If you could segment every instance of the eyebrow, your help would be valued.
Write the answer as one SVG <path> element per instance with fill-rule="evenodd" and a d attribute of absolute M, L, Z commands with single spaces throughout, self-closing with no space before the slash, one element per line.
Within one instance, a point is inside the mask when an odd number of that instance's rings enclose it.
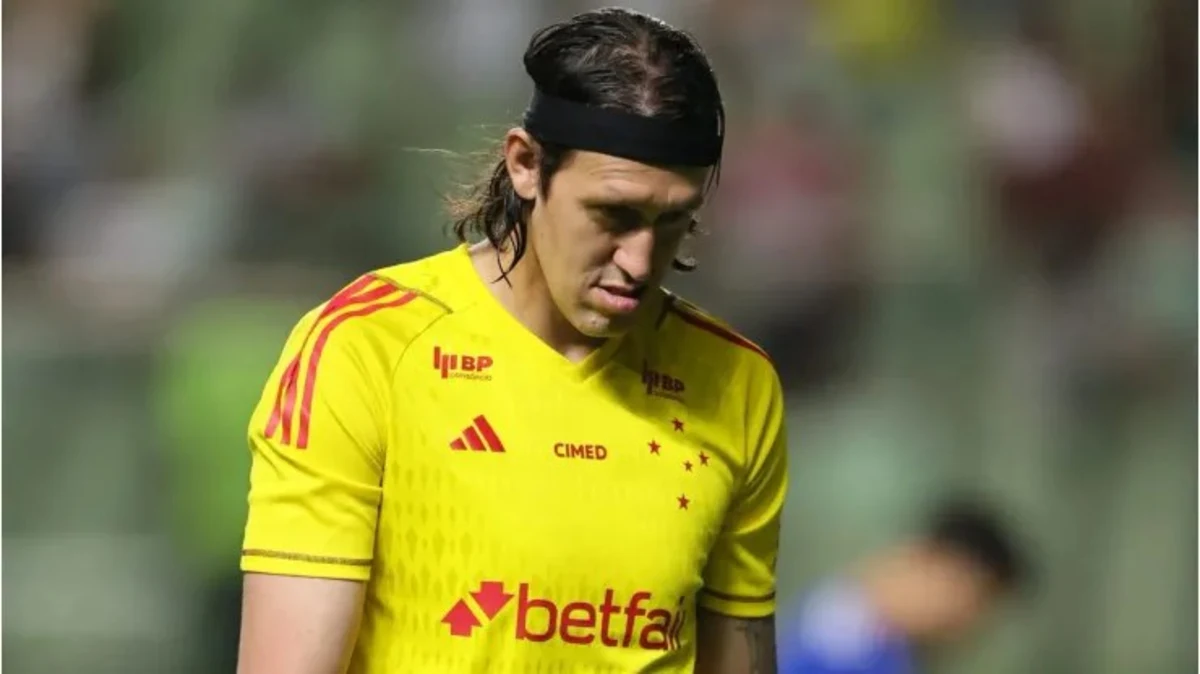
<path fill-rule="evenodd" d="M 591 206 L 623 206 L 637 208 L 643 207 L 651 203 L 647 200 L 624 196 L 604 196 L 598 195 L 585 201 Z M 662 209 L 664 213 L 679 213 L 697 210 L 703 205 L 705 196 L 702 192 L 682 202 L 668 204 Z"/>

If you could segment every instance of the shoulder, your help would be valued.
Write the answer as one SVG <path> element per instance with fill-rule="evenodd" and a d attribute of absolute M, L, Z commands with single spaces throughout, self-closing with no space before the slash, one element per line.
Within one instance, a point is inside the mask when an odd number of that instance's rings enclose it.
<path fill-rule="evenodd" d="M 727 390 L 731 386 L 739 388 L 744 392 L 769 397 L 781 396 L 781 388 L 775 368 L 768 354 L 763 349 L 722 320 L 687 300 L 667 292 L 664 305 L 657 327 L 655 351 L 681 369 L 689 378 L 708 382 L 712 386 Z"/>
<path fill-rule="evenodd" d="M 443 253 L 420 259 L 366 272 L 308 311 L 297 325 L 292 339 L 300 339 L 305 350 L 324 350 L 333 349 L 353 353 L 357 359 L 376 365 L 381 361 L 395 361 L 416 338 L 441 318 L 453 312 L 451 306 L 438 295 L 449 280 Z"/>
<path fill-rule="evenodd" d="M 444 314 L 462 308 L 469 294 L 464 292 L 464 277 L 470 268 L 470 263 L 462 246 L 411 261 L 401 263 L 373 271 L 371 275 L 394 286 L 416 294 L 423 304 L 433 305 Z"/>
<path fill-rule="evenodd" d="M 691 302 L 667 291 L 664 318 L 677 320 L 683 325 L 691 327 L 691 335 L 687 329 L 682 331 L 696 347 L 711 351 L 726 352 L 744 357 L 751 353 L 769 364 L 771 359 L 763 349 L 742 335 L 720 319 L 715 317 Z"/>

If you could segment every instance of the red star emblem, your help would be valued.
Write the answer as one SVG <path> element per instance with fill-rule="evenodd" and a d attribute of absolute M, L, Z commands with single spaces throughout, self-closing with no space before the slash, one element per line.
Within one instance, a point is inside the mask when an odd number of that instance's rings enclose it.
<path fill-rule="evenodd" d="M 693 466 L 692 462 L 688 461 L 684 461 L 683 464 L 684 467 L 687 472 L 692 472 L 693 468 Z"/>
<path fill-rule="evenodd" d="M 660 446 L 657 442 L 652 440 L 648 445 L 651 454 L 656 455 L 660 455 Z"/>
<path fill-rule="evenodd" d="M 680 432 L 684 431 L 684 422 L 677 418 L 673 418 L 672 422 L 675 431 Z"/>
<path fill-rule="evenodd" d="M 685 495 L 680 495 L 677 499 L 679 505 L 679 509 L 687 510 L 689 505 L 690 501 Z"/>
<path fill-rule="evenodd" d="M 701 462 L 701 465 L 708 466 L 710 457 L 702 451 L 699 455 L 699 458 Z"/>

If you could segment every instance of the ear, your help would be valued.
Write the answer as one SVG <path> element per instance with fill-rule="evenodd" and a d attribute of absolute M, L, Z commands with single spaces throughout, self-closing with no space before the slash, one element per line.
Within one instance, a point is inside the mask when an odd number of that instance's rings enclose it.
<path fill-rule="evenodd" d="M 513 128 L 508 131 L 504 139 L 503 150 L 506 167 L 515 192 L 518 196 L 527 201 L 533 201 L 537 194 L 539 185 L 539 149 L 535 140 L 523 128 Z"/>

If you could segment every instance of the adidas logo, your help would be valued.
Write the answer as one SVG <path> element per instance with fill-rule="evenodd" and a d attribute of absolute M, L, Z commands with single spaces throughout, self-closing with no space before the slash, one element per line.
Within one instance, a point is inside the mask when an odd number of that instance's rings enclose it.
<path fill-rule="evenodd" d="M 496 453 L 502 453 L 506 451 L 498 435 L 484 416 L 480 415 L 473 420 L 473 424 L 464 429 L 461 435 L 450 442 L 449 446 L 452 450 L 461 451 L 471 450 L 480 452 L 489 451 Z"/>

